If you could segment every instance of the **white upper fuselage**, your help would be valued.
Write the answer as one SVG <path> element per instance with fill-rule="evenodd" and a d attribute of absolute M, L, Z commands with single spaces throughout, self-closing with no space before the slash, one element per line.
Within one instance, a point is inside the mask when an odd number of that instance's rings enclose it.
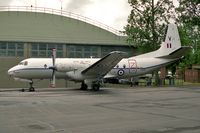
<path fill-rule="evenodd" d="M 121 60 L 104 78 L 125 78 L 145 74 L 161 67 L 165 65 L 174 61 L 176 59 L 172 59 L 150 58 L 141 58 L 133 57 L 131 58 L 126 58 Z M 10 69 L 9 68 L 8 74 L 11 75 L 16 78 L 32 80 L 33 79 L 50 79 L 52 75 L 52 70 L 47 68 L 52 67 L 52 59 L 50 58 L 30 58 L 22 61 L 22 62 Z M 80 81 L 84 80 L 84 77 L 77 77 L 75 78 L 69 74 L 67 73 L 71 73 L 74 71 L 79 70 L 81 71 L 87 68 L 99 60 L 100 59 L 90 58 L 85 59 L 83 58 L 57 58 L 56 61 L 57 72 L 56 73 L 56 78 L 66 79 L 71 80 Z"/>

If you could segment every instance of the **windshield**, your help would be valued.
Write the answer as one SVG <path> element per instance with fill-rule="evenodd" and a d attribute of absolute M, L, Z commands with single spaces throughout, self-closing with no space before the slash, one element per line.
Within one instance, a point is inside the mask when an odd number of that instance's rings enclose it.
<path fill-rule="evenodd" d="M 24 66 L 28 65 L 28 62 L 27 61 L 23 61 L 18 64 L 19 65 L 24 65 Z"/>

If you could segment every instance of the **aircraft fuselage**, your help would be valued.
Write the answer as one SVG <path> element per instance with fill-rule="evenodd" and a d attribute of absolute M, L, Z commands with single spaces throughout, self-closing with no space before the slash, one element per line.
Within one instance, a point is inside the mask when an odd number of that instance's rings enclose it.
<path fill-rule="evenodd" d="M 124 78 L 131 77 L 148 73 L 176 60 L 177 59 L 170 59 L 148 58 L 135 58 L 131 57 L 133 58 L 126 58 L 121 60 L 105 77 L 106 78 Z M 52 75 L 52 70 L 48 68 L 52 66 L 52 59 L 50 58 L 40 58 L 39 60 L 36 58 L 25 59 L 21 64 L 19 64 L 8 71 L 8 74 L 18 78 L 25 79 L 50 79 Z M 56 78 L 62 79 L 75 80 L 81 81 L 85 79 L 86 78 L 79 75 L 78 77 L 74 77 L 76 70 L 80 70 L 80 71 L 85 69 L 99 60 L 100 59 L 94 58 L 85 59 L 77 58 L 58 58 L 56 61 L 56 66 L 57 70 L 56 74 Z"/>

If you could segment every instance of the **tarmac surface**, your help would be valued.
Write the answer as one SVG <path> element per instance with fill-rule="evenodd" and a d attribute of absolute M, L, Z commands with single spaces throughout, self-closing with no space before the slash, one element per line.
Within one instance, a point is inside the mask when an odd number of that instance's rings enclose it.
<path fill-rule="evenodd" d="M 89 91 L 82 91 L 77 89 L 65 88 L 57 88 L 51 89 L 52 88 L 40 89 L 35 92 L 22 92 L 5 89 L 0 89 L 0 133 L 200 133 L 200 87 L 162 87 L 152 88 L 143 87 L 139 88 L 103 88 L 99 92 Z"/>

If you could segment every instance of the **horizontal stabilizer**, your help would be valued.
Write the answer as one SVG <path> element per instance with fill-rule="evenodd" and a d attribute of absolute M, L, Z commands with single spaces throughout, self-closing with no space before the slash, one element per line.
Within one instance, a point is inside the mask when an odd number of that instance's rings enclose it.
<path fill-rule="evenodd" d="M 171 59 L 176 58 L 181 58 L 184 54 L 190 50 L 190 47 L 186 46 L 183 46 L 181 47 L 168 55 L 164 56 L 156 57 L 159 58 Z"/>

